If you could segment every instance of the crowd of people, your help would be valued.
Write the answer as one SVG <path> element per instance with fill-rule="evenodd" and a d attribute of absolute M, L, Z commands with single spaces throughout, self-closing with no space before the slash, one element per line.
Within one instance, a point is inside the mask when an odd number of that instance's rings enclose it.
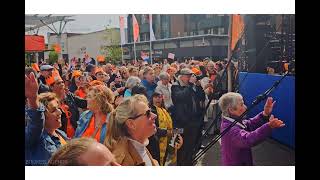
<path fill-rule="evenodd" d="M 142 165 L 153 166 L 192 165 L 193 153 L 199 149 L 198 145 L 204 128 L 204 116 L 206 116 L 206 104 L 210 98 L 219 100 L 219 106 L 223 114 L 221 122 L 221 131 L 225 128 L 246 109 L 241 95 L 237 93 L 227 93 L 227 82 L 223 72 L 226 67 L 226 61 L 198 60 L 190 60 L 182 63 L 174 62 L 169 63 L 166 59 L 161 63 L 149 64 L 143 61 L 138 61 L 133 64 L 129 63 L 116 66 L 109 63 L 100 64 L 94 61 L 77 59 L 73 58 L 69 64 L 62 60 L 54 64 L 36 63 L 29 67 L 25 66 L 25 165 Z M 232 128 L 221 140 L 222 165 L 252 165 L 252 157 L 250 148 L 254 146 L 271 135 L 271 129 L 284 126 L 283 122 L 271 115 L 274 102 L 272 98 L 267 101 L 263 112 L 252 119 L 245 120 Z M 233 81 L 237 76 L 237 70 L 233 65 Z"/>

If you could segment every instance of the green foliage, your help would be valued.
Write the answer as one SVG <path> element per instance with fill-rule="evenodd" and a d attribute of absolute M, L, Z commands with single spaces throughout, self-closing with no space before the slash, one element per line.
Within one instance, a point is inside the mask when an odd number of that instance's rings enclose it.
<path fill-rule="evenodd" d="M 30 66 L 31 66 L 32 63 L 36 63 L 35 54 L 33 53 L 25 53 L 25 65 Z"/>
<path fill-rule="evenodd" d="M 50 51 L 49 56 L 49 64 L 53 64 L 57 62 L 58 60 L 58 54 L 54 51 Z"/>
<path fill-rule="evenodd" d="M 104 47 L 104 54 L 106 58 L 106 60 L 108 63 L 117 64 L 121 63 L 122 56 L 122 52 L 120 47 L 116 45 L 110 45 L 112 46 L 108 46 Z"/>
<path fill-rule="evenodd" d="M 103 46 L 101 48 L 101 52 L 105 57 L 105 61 L 108 63 L 117 64 L 121 64 L 122 56 L 122 52 L 121 48 L 119 44 L 119 41 L 118 43 L 113 40 L 112 35 L 112 31 L 107 26 L 106 31 L 106 33 L 104 37 L 104 40 L 110 43 L 106 43 L 109 45 Z"/>

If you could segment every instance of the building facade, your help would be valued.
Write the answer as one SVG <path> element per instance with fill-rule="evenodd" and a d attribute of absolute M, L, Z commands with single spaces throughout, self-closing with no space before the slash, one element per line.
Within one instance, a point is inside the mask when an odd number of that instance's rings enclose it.
<path fill-rule="evenodd" d="M 120 44 L 120 33 L 119 28 L 112 28 L 110 29 L 105 30 L 84 34 L 64 33 L 61 37 L 61 49 L 63 58 L 68 59 L 70 59 L 74 57 L 79 58 L 83 58 L 85 54 L 87 54 L 91 57 L 96 58 L 97 56 L 102 54 L 101 48 L 105 47 L 103 46 L 108 46 L 116 44 L 116 45 Z M 48 46 L 50 49 L 53 45 L 57 43 L 57 35 L 51 33 L 48 37 Z"/>
<path fill-rule="evenodd" d="M 227 57 L 228 37 L 229 15 L 168 15 L 163 14 L 159 15 L 152 15 L 152 25 L 156 40 L 152 42 L 153 58 L 167 58 L 168 53 L 173 53 L 178 60 L 182 59 L 185 57 L 196 57 L 201 58 L 208 57 L 220 59 Z M 150 45 L 149 38 L 150 40 L 149 15 L 147 14 L 142 14 L 138 15 L 135 15 L 139 25 L 139 37 L 138 42 L 135 42 L 137 58 L 139 58 L 141 51 L 145 52 L 150 51 Z M 127 53 L 126 54 L 125 59 L 134 59 L 132 19 L 132 15 L 128 15 L 127 19 L 128 25 L 127 33 L 128 43 L 123 46 Z"/>

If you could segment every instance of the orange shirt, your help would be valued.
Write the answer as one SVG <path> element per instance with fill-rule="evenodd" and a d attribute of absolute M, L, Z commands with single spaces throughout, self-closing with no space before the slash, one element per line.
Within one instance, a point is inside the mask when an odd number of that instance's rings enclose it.
<path fill-rule="evenodd" d="M 93 114 L 90 120 L 89 124 L 87 128 L 82 135 L 82 137 L 92 137 L 93 134 L 95 130 L 95 124 L 94 126 L 95 120 L 94 116 Z M 102 125 L 96 134 L 94 138 L 99 142 L 100 142 L 100 135 L 101 129 Z M 107 122 L 106 121 L 107 116 L 105 114 L 103 118 L 103 123 Z"/>
<path fill-rule="evenodd" d="M 86 97 L 86 93 L 85 93 L 84 89 L 80 88 L 77 90 L 76 90 L 74 94 L 79 97 L 84 98 Z"/>
<path fill-rule="evenodd" d="M 60 141 L 61 145 L 65 145 L 67 143 L 63 138 L 62 136 L 57 133 L 57 135 Z"/>

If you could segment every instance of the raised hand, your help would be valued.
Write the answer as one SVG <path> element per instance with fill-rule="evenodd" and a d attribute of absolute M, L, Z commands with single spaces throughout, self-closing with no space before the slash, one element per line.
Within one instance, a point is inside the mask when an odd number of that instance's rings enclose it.
<path fill-rule="evenodd" d="M 269 126 L 272 128 L 280 128 L 285 126 L 286 125 L 282 122 L 284 121 L 279 120 L 278 118 L 274 118 L 274 117 L 272 114 L 269 119 Z"/>
<path fill-rule="evenodd" d="M 181 148 L 183 144 L 183 139 L 181 135 L 179 133 L 178 135 L 177 139 L 178 137 L 178 142 L 175 143 L 175 149 L 177 149 L 177 150 Z"/>
<path fill-rule="evenodd" d="M 274 102 L 272 97 L 268 97 L 268 98 L 265 104 L 263 114 L 265 116 L 269 116 L 271 113 L 273 109 L 273 107 L 276 101 L 275 100 Z"/>
<path fill-rule="evenodd" d="M 32 72 L 28 75 L 29 76 L 25 75 L 25 96 L 28 98 L 35 98 L 37 97 L 37 93 L 39 88 L 37 80 L 35 77 L 34 73 Z"/>
<path fill-rule="evenodd" d="M 37 80 L 33 72 L 32 72 L 28 75 L 29 76 L 25 75 L 25 95 L 28 99 L 30 107 L 34 109 L 37 109 L 38 106 L 36 101 L 39 87 L 38 84 Z"/>

